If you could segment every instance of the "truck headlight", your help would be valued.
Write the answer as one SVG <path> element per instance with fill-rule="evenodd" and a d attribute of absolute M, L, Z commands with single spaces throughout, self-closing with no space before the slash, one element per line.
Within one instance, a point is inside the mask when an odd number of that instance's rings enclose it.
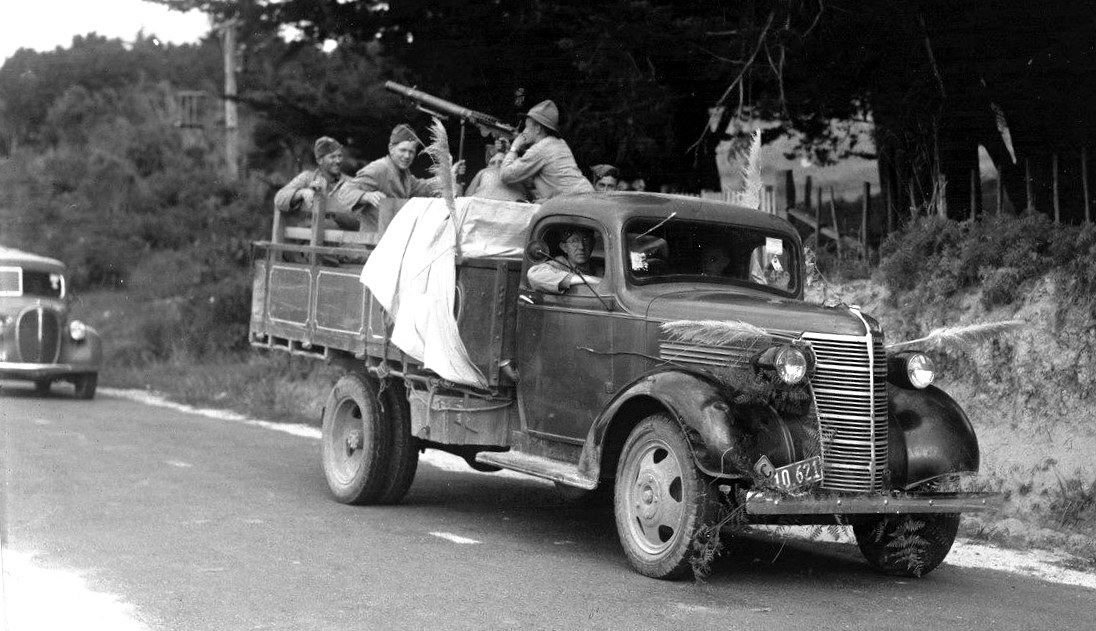
<path fill-rule="evenodd" d="M 87 335 L 87 326 L 82 322 L 78 320 L 72 320 L 69 324 L 69 333 L 71 338 L 76 342 L 83 341 Z"/>
<path fill-rule="evenodd" d="M 755 361 L 758 369 L 769 371 L 782 382 L 789 385 L 800 383 L 807 376 L 809 364 L 806 354 L 800 349 L 793 346 L 774 346 L 761 353 Z"/>
<path fill-rule="evenodd" d="M 922 389 L 927 387 L 934 382 L 936 369 L 932 360 L 925 354 L 918 352 L 901 352 L 889 358 L 888 373 L 899 385 Z"/>

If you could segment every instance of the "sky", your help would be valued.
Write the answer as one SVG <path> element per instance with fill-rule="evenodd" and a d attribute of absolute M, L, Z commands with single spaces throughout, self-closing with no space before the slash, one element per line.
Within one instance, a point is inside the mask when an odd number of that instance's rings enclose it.
<path fill-rule="evenodd" d="M 186 13 L 172 11 L 163 5 L 137 0 L 0 0 L 0 60 L 5 60 L 21 47 L 42 51 L 51 50 L 58 46 L 67 47 L 74 36 L 94 32 L 108 37 L 132 40 L 137 32 L 143 29 L 146 34 L 154 34 L 166 42 L 180 43 L 196 41 L 210 29 L 207 15 L 197 11 Z"/>

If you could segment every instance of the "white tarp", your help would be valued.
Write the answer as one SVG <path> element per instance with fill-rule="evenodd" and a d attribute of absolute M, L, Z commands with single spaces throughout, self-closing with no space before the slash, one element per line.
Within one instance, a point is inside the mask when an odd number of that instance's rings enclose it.
<path fill-rule="evenodd" d="M 391 222 L 362 270 L 361 281 L 393 319 L 392 343 L 444 379 L 481 388 L 487 388 L 485 377 L 471 361 L 460 337 L 454 317 L 455 273 L 455 231 L 444 200 L 437 198 L 413 198 L 402 207 Z M 476 198 L 457 198 L 457 217 L 464 217 L 461 229 L 461 253 L 464 258 L 491 256 L 520 256 L 524 250 L 529 222 L 538 205 Z"/>

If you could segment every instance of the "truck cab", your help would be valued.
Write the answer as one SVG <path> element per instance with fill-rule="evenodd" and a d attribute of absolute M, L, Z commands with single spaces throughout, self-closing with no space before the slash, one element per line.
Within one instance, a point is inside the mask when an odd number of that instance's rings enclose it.
<path fill-rule="evenodd" d="M 961 512 L 986 509 L 994 496 L 956 491 L 956 479 L 976 473 L 980 455 L 972 425 L 961 408 L 932 382 L 931 360 L 918 352 L 888 353 L 879 323 L 852 305 L 819 306 L 803 302 L 804 258 L 800 235 L 783 219 L 725 203 L 674 195 L 616 193 L 555 198 L 530 213 L 520 248 L 508 255 L 463 259 L 455 266 L 454 319 L 466 352 L 485 378 L 476 386 L 448 381 L 391 343 L 392 321 L 357 279 L 372 244 L 344 247 L 348 237 L 313 229 L 308 243 L 264 242 L 256 244 L 252 345 L 313 356 L 340 364 L 346 373 L 333 387 L 324 408 L 322 458 L 328 485 L 336 500 L 360 505 L 399 502 L 413 481 L 419 451 L 430 447 L 458 454 L 479 470 L 509 469 L 548 479 L 568 488 L 611 494 L 622 549 L 636 571 L 655 578 L 679 578 L 693 571 L 699 550 L 731 523 L 849 524 L 868 562 L 887 572 L 920 576 L 940 564 L 954 540 Z M 923 535 L 896 556 L 892 546 L 915 527 Z"/>

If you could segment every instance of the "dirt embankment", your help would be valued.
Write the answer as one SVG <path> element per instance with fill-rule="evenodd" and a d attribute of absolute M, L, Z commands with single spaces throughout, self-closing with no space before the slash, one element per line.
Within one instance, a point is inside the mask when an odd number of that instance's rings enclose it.
<path fill-rule="evenodd" d="M 1096 564 L 1096 325 L 1086 308 L 1077 305 L 1061 288 L 1066 285 L 1051 275 L 1037 281 L 1008 306 L 985 309 L 978 289 L 936 304 L 910 304 L 901 296 L 892 296 L 880 282 L 856 281 L 832 285 L 829 293 L 878 317 L 890 342 L 920 337 L 934 328 L 1019 319 L 1027 324 L 1020 329 L 982 341 L 943 348 L 932 352 L 939 369 L 938 383 L 965 407 L 978 433 L 982 459 L 982 481 L 986 487 L 1002 491 L 1007 499 L 1001 513 L 967 519 L 967 534 L 1013 544 L 1063 548 L 1090 564 Z"/>

